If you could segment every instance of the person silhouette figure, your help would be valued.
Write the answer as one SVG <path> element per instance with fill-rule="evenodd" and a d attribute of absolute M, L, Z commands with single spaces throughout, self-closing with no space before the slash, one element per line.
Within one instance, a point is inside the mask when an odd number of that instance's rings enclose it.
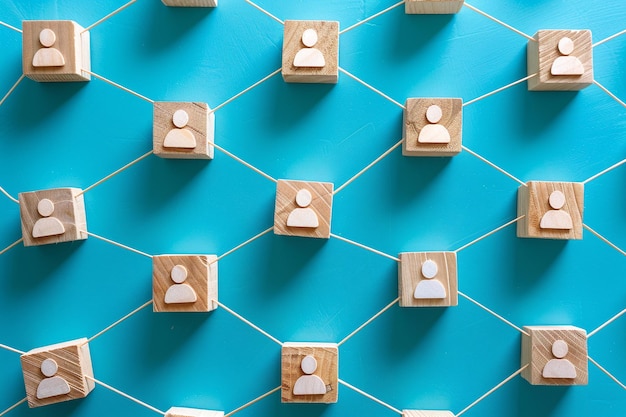
<path fill-rule="evenodd" d="M 196 147 L 196 139 L 192 131 L 186 127 L 189 121 L 189 115 L 185 110 L 179 109 L 173 115 L 172 120 L 175 127 L 168 132 L 164 140 L 163 147 L 170 148 L 177 148 L 192 149 Z"/>
<path fill-rule="evenodd" d="M 171 285 L 166 292 L 164 300 L 165 304 L 171 304 L 192 303 L 197 301 L 197 295 L 193 288 L 189 285 L 184 283 L 188 275 L 187 269 L 182 265 L 175 265 L 170 272 L 170 277 L 175 284 Z"/>
<path fill-rule="evenodd" d="M 318 217 L 314 210 L 308 206 L 312 203 L 312 194 L 306 189 L 300 189 L 296 195 L 296 203 L 299 207 L 292 210 L 287 219 L 287 226 L 292 227 L 317 228 L 319 225 Z"/>
<path fill-rule="evenodd" d="M 561 210 L 566 201 L 565 196 L 561 191 L 555 190 L 549 195 L 549 204 L 553 209 L 548 211 L 542 216 L 540 223 L 540 228 L 545 229 L 551 229 L 568 230 L 573 228 L 572 218 L 565 210 Z"/>
<path fill-rule="evenodd" d="M 295 55 L 293 63 L 294 67 L 303 67 L 320 68 L 325 66 L 325 59 L 321 51 L 314 47 L 318 41 L 318 35 L 316 29 L 307 29 L 303 32 L 301 40 L 305 47 L 299 50 Z"/>
<path fill-rule="evenodd" d="M 576 378 L 577 374 L 574 365 L 568 360 L 563 358 L 568 354 L 568 346 L 566 342 L 562 340 L 556 340 L 552 345 L 552 354 L 556 359 L 549 360 L 543 369 L 542 374 L 543 378 Z"/>
<path fill-rule="evenodd" d="M 52 359 L 47 357 L 41 364 L 41 372 L 46 377 L 38 385 L 36 393 L 36 397 L 39 399 L 43 399 L 60 395 L 68 394 L 70 391 L 70 387 L 67 381 L 63 378 L 57 375 L 55 376 L 58 370 L 58 364 Z"/>
<path fill-rule="evenodd" d="M 574 51 L 574 43 L 569 37 L 562 37 L 558 43 L 558 52 L 562 55 L 555 59 L 551 67 L 551 74 L 555 76 L 564 75 L 584 75 L 584 68 L 582 62 L 577 57 L 569 55 Z"/>
<path fill-rule="evenodd" d="M 319 376 L 313 374 L 317 368 L 317 360 L 311 355 L 306 355 L 301 362 L 301 368 L 305 375 L 300 376 L 296 381 L 293 388 L 293 395 L 315 395 L 326 394 L 327 392 L 326 386 L 323 381 Z"/>
<path fill-rule="evenodd" d="M 32 235 L 35 238 L 59 235 L 65 233 L 65 228 L 61 221 L 55 217 L 52 217 L 55 207 L 53 202 L 48 199 L 43 199 L 39 201 L 37 208 L 38 212 L 42 217 L 36 221 L 33 228 Z"/>
<path fill-rule="evenodd" d="M 421 271 L 422 275 L 425 279 L 420 281 L 417 285 L 414 292 L 414 299 L 444 299 L 446 296 L 446 291 L 443 285 L 438 279 L 434 279 L 438 272 L 438 266 L 435 261 L 428 259 L 422 264 Z"/>
<path fill-rule="evenodd" d="M 39 33 L 39 42 L 43 47 L 41 48 L 34 54 L 32 62 L 33 67 L 59 67 L 65 65 L 65 61 L 61 52 L 57 48 L 52 47 L 56 41 L 56 35 L 53 30 L 46 28 Z"/>
<path fill-rule="evenodd" d="M 447 129 L 439 123 L 443 115 L 441 107 L 437 105 L 432 105 L 427 108 L 426 117 L 429 123 L 421 129 L 418 138 L 418 143 L 450 143 L 450 135 Z"/>

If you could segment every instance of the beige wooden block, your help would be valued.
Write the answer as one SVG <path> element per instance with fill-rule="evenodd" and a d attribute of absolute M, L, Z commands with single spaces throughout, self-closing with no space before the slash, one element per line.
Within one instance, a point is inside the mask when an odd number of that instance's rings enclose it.
<path fill-rule="evenodd" d="M 282 75 L 285 82 L 296 83 L 338 83 L 338 56 L 339 34 L 339 23 L 335 21 L 301 21 L 287 20 L 284 24 L 284 33 L 282 57 Z"/>
<path fill-rule="evenodd" d="M 172 407 L 166 412 L 165 417 L 224 417 L 224 412 L 222 411 L 207 410 L 191 408 L 181 407 Z"/>
<path fill-rule="evenodd" d="M 163 4 L 174 7 L 218 7 L 218 0 L 162 0 Z"/>
<path fill-rule="evenodd" d="M 525 216 L 517 222 L 517 236 L 524 238 L 569 239 L 581 240 L 583 236 L 584 183 L 528 181 L 526 185 L 520 186 L 518 190 L 518 216 Z"/>
<path fill-rule="evenodd" d="M 406 100 L 403 121 L 403 136 L 402 153 L 406 156 L 453 156 L 461 152 L 462 148 L 462 98 L 410 98 Z"/>
<path fill-rule="evenodd" d="M 593 78 L 592 37 L 590 30 L 540 30 L 533 36 L 536 41 L 529 41 L 527 48 L 527 61 L 528 75 L 539 74 L 528 80 L 528 89 L 534 91 L 541 91 L 580 90 L 592 84 Z"/>
<path fill-rule="evenodd" d="M 34 349 L 22 355 L 21 360 L 22 369 L 29 407 L 36 407 L 86 397 L 95 387 L 94 382 L 85 376 L 93 378 L 93 372 L 88 342 L 86 338 L 75 340 Z"/>
<path fill-rule="evenodd" d="M 85 70 L 90 71 L 90 33 L 73 21 L 27 21 L 22 22 L 22 38 L 23 48 L 22 52 L 23 70 L 24 75 L 36 81 L 45 82 L 89 81 L 91 77 Z"/>
<path fill-rule="evenodd" d="M 283 344 L 281 352 L 281 402 L 286 403 L 336 403 L 338 399 L 338 345 L 334 343 L 310 343 L 288 342 Z"/>
<path fill-rule="evenodd" d="M 208 312 L 217 309 L 218 291 L 218 274 L 217 257 L 213 255 L 159 255 L 153 257 L 153 312 Z"/>
<path fill-rule="evenodd" d="M 406 0 L 405 5 L 405 14 L 454 14 L 459 12 L 463 5 L 464 1 L 462 0 Z"/>
<path fill-rule="evenodd" d="M 31 246 L 65 242 L 88 239 L 87 230 L 86 215 L 83 195 L 78 195 L 82 190 L 75 188 L 60 188 L 54 189 L 20 193 L 19 196 L 21 224 L 24 246 Z"/>
<path fill-rule="evenodd" d="M 458 302 L 457 258 L 455 252 L 406 252 L 399 255 L 400 260 L 398 272 L 398 287 L 401 307 L 435 307 L 456 306 Z"/>
<path fill-rule="evenodd" d="M 279 180 L 277 184 L 274 221 L 274 233 L 280 235 L 297 236 L 328 239 L 330 235 L 330 230 L 332 210 L 333 188 L 332 183 Z"/>
<path fill-rule="evenodd" d="M 214 143 L 214 132 L 215 116 L 206 103 L 194 102 L 155 102 L 153 109 L 153 148 L 154 154 L 162 158 L 185 159 L 214 159 L 214 147 L 210 145 Z"/>
<path fill-rule="evenodd" d="M 451 411 L 439 410 L 402 410 L 402 417 L 454 417 L 455 415 Z"/>
<path fill-rule="evenodd" d="M 524 330 L 528 335 L 522 334 L 521 365 L 530 365 L 522 371 L 522 377 L 534 385 L 586 385 L 588 381 L 588 366 L 587 337 L 586 330 L 572 326 L 524 326 Z"/>

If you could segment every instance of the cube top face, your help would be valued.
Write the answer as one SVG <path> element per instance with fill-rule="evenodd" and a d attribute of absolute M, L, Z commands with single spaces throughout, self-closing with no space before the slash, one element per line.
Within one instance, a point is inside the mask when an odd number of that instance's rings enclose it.
<path fill-rule="evenodd" d="M 284 34 L 282 56 L 282 74 L 285 82 L 302 83 L 338 83 L 338 56 L 339 34 L 339 23 L 335 21 L 302 21 L 286 20 L 284 24 Z"/>
<path fill-rule="evenodd" d="M 336 403 L 338 398 L 338 346 L 334 343 L 284 343 L 281 352 L 281 402 L 286 403 Z"/>
<path fill-rule="evenodd" d="M 217 309 L 218 291 L 218 276 L 216 255 L 160 255 L 153 257 L 153 312 L 208 312 Z"/>
<path fill-rule="evenodd" d="M 318 238 L 330 239 L 330 230 L 332 210 L 333 191 L 334 187 L 332 183 L 279 180 L 277 186 L 274 221 L 274 234 Z"/>
<path fill-rule="evenodd" d="M 408 252 L 401 253 L 398 274 L 398 287 L 401 307 L 437 307 L 456 306 L 458 302 L 457 258 L 455 252 Z"/>
<path fill-rule="evenodd" d="M 583 232 L 584 187 L 583 183 L 530 181 L 525 185 L 520 186 L 518 190 L 518 216 L 525 216 L 517 222 L 517 236 L 525 238 L 568 239 L 582 239 Z"/>
<path fill-rule="evenodd" d="M 162 0 L 163 4 L 174 7 L 218 7 L 218 0 Z"/>
<path fill-rule="evenodd" d="M 181 407 L 172 407 L 166 412 L 165 417 L 224 417 L 224 412 L 222 411 L 207 410 L 191 408 Z"/>
<path fill-rule="evenodd" d="M 95 388 L 95 383 L 86 376 L 94 378 L 88 343 L 86 338 L 76 340 L 35 349 L 25 353 L 21 357 L 21 363 L 29 407 L 36 407 L 85 397 Z"/>
<path fill-rule="evenodd" d="M 580 90 L 592 84 L 593 78 L 592 37 L 590 30 L 539 30 L 534 37 L 536 41 L 529 41 L 527 49 L 527 58 L 528 76 L 537 73 L 538 75 L 528 80 L 528 89 L 534 91 L 543 91 Z"/>
<path fill-rule="evenodd" d="M 214 149 L 211 145 L 214 141 L 214 123 L 215 117 L 206 103 L 196 102 L 155 102 L 153 109 L 153 153 L 162 158 L 185 159 L 214 159 Z"/>
<path fill-rule="evenodd" d="M 451 411 L 441 410 L 402 410 L 402 417 L 454 417 L 455 415 Z"/>
<path fill-rule="evenodd" d="M 402 153 L 406 156 L 453 156 L 461 152 L 462 148 L 462 98 L 410 98 L 406 100 L 403 121 L 403 140 Z"/>
<path fill-rule="evenodd" d="M 587 336 L 585 330 L 572 326 L 524 326 L 524 330 L 528 335 L 522 335 L 522 351 L 521 360 L 522 366 L 529 364 L 522 372 L 522 377 L 534 385 L 586 385 L 588 381 L 588 367 Z"/>
<path fill-rule="evenodd" d="M 90 71 L 90 37 L 89 32 L 83 32 L 84 28 L 72 21 L 26 21 L 22 24 L 23 39 L 22 58 L 24 75 L 36 81 L 45 82 L 58 82 L 89 81 L 91 77 L 89 73 L 82 70 Z"/>
<path fill-rule="evenodd" d="M 463 5 L 464 0 L 405 0 L 405 14 L 453 14 L 458 13 Z"/>
<path fill-rule="evenodd" d="M 83 195 L 77 195 L 82 191 L 77 188 L 61 188 L 20 193 L 18 197 L 20 205 L 20 212 L 23 241 L 25 246 L 32 246 L 65 242 L 88 239 L 86 217 Z"/>

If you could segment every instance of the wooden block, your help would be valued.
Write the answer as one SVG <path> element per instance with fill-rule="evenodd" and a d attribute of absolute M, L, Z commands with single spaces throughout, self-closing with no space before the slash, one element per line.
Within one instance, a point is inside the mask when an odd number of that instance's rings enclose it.
<path fill-rule="evenodd" d="M 437 410 L 402 410 L 402 417 L 454 417 L 455 415 L 451 411 Z"/>
<path fill-rule="evenodd" d="M 338 399 L 338 345 L 334 343 L 307 343 L 289 342 L 283 344 L 281 352 L 281 402 L 286 403 L 336 403 Z"/>
<path fill-rule="evenodd" d="M 457 14 L 463 6 L 464 0 L 405 0 L 405 14 Z"/>
<path fill-rule="evenodd" d="M 296 83 L 338 83 L 338 55 L 339 33 L 339 22 L 333 21 L 301 21 L 287 20 L 284 24 L 284 33 L 282 57 L 282 75 L 285 82 Z"/>
<path fill-rule="evenodd" d="M 410 98 L 406 100 L 403 121 L 403 142 L 402 153 L 406 156 L 453 156 L 461 152 L 462 148 L 462 98 Z"/>
<path fill-rule="evenodd" d="M 587 336 L 585 330 L 572 326 L 524 326 L 524 330 L 528 335 L 522 335 L 522 343 L 521 362 L 522 366 L 529 364 L 522 372 L 522 377 L 533 385 L 586 385 L 588 381 L 588 367 Z"/>
<path fill-rule="evenodd" d="M 214 129 L 215 117 L 206 103 L 194 102 L 155 102 L 153 109 L 153 150 L 155 155 L 163 158 L 186 159 L 214 159 L 214 147 L 210 145 L 214 143 Z"/>
<path fill-rule="evenodd" d="M 518 190 L 518 216 L 525 216 L 517 222 L 517 236 L 524 238 L 569 239 L 582 239 L 583 228 L 584 188 L 583 183 L 530 181 L 525 185 L 520 186 Z"/>
<path fill-rule="evenodd" d="M 24 75 L 36 81 L 43 82 L 61 82 L 90 81 L 91 75 L 82 70 L 90 71 L 90 33 L 73 21 L 22 21 L 22 32 L 23 47 L 22 54 Z"/>
<path fill-rule="evenodd" d="M 24 246 L 31 246 L 65 242 L 88 239 L 86 217 L 83 195 L 78 195 L 82 190 L 75 188 L 59 188 L 53 189 L 20 193 L 19 196 L 21 224 Z"/>
<path fill-rule="evenodd" d="M 458 302 L 458 286 L 456 253 L 452 252 L 406 252 L 399 255 L 400 260 L 398 272 L 398 287 L 401 307 L 437 307 L 456 306 Z"/>
<path fill-rule="evenodd" d="M 277 186 L 274 221 L 274 233 L 280 235 L 297 236 L 328 239 L 330 235 L 330 230 L 332 210 L 333 188 L 333 183 L 278 180 Z"/>
<path fill-rule="evenodd" d="M 208 312 L 217 309 L 218 291 L 218 277 L 216 255 L 160 255 L 153 257 L 153 312 Z"/>
<path fill-rule="evenodd" d="M 93 378 L 93 372 L 88 342 L 86 338 L 75 340 L 34 349 L 21 355 L 21 361 L 22 369 L 29 407 L 37 407 L 86 397 L 95 387 L 94 382 L 85 376 Z"/>
<path fill-rule="evenodd" d="M 224 417 L 224 412 L 222 411 L 207 410 L 191 408 L 181 407 L 172 407 L 166 412 L 165 417 Z"/>
<path fill-rule="evenodd" d="M 218 7 L 218 0 L 162 0 L 163 4 L 174 7 Z"/>
<path fill-rule="evenodd" d="M 528 76 L 537 73 L 539 75 L 528 79 L 528 89 L 534 91 L 541 91 L 580 90 L 592 84 L 593 77 L 592 39 L 591 30 L 540 30 L 534 36 L 536 41 L 529 41 L 527 48 L 527 60 Z"/>

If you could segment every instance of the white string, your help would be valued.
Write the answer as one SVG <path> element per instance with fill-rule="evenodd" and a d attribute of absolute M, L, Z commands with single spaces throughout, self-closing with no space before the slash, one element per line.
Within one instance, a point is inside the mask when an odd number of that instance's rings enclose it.
<path fill-rule="evenodd" d="M 247 88 L 242 91 L 238 93 L 221 104 L 212 109 L 209 113 L 213 113 L 249 91 L 270 79 L 282 71 L 282 67 L 281 67 Z"/>
<path fill-rule="evenodd" d="M 104 77 L 85 69 L 82 69 L 82 71 L 87 73 L 111 85 L 129 93 L 135 96 L 153 104 L 154 104 L 155 101 L 150 99 L 149 98 L 138 93 L 130 89 L 112 81 Z"/>
<path fill-rule="evenodd" d="M 464 6 L 488 18 L 493 21 L 514 32 L 526 38 L 531 41 L 536 41 L 536 39 L 513 27 L 480 10 L 473 6 L 472 6 L 465 1 Z"/>
<path fill-rule="evenodd" d="M 466 147 L 467 146 L 462 146 L 462 149 L 466 151 L 477 158 L 486 163 L 497 170 L 506 175 L 520 184 L 526 186 L 526 184 L 525 183 L 506 171 L 480 155 Z"/>
<path fill-rule="evenodd" d="M 465 107 L 479 101 L 496 94 L 509 88 L 526 81 L 531 78 L 537 75 L 537 73 L 529 75 L 521 79 L 506 85 L 486 94 L 462 104 L 462 107 Z"/>
<path fill-rule="evenodd" d="M 270 334 L 254 324 L 226 306 L 217 300 L 211 300 L 216 303 L 225 310 L 254 329 L 256 330 L 270 339 L 281 346 L 283 345 L 283 343 Z"/>
<path fill-rule="evenodd" d="M 589 231 L 601 240 L 619 252 L 623 255 L 626 256 L 626 252 L 614 244 L 587 225 L 583 223 L 583 227 Z"/>
<path fill-rule="evenodd" d="M 623 160 L 596 174 L 586 180 L 581 183 L 585 184 L 617 168 L 625 163 L 626 163 L 626 159 Z"/>
<path fill-rule="evenodd" d="M 609 41 L 626 33 L 626 29 L 619 32 L 600 41 L 599 41 L 592 45 L 592 48 L 594 48 L 597 46 Z"/>
<path fill-rule="evenodd" d="M 119 247 L 130 251 L 141 255 L 149 258 L 153 258 L 153 256 L 141 251 L 135 249 L 130 247 L 114 241 L 95 234 L 87 231 L 82 231 L 83 233 L 87 233 L 88 235 L 106 242 Z"/>
<path fill-rule="evenodd" d="M 588 355 L 588 360 L 591 362 L 610 378 L 615 382 L 622 388 L 626 390 L 626 385 L 625 385 L 621 382 L 613 375 L 593 359 L 589 356 Z"/>
<path fill-rule="evenodd" d="M 19 204 L 19 200 L 14 198 L 2 187 L 0 187 L 0 192 L 1 192 L 8 198 L 14 202 L 18 204 Z"/>
<path fill-rule="evenodd" d="M 514 223 L 515 223 L 524 217 L 524 215 L 522 215 L 493 230 L 478 238 L 466 244 L 453 252 L 457 253 L 490 236 L 505 228 Z"/>
<path fill-rule="evenodd" d="M 27 397 L 26 397 L 21 400 L 7 409 L 0 413 L 0 417 L 4 416 L 5 415 L 20 405 L 26 402 L 27 401 Z"/>
<path fill-rule="evenodd" d="M 373 316 L 352 332 L 337 344 L 340 346 L 346 342 L 364 328 L 385 312 L 396 304 L 401 299 L 398 297 Z"/>
<path fill-rule="evenodd" d="M 212 262 L 210 263 L 214 263 L 231 254 L 249 244 L 268 233 L 272 231 L 274 227 L 272 226 L 249 239 L 228 251 L 218 257 Z"/>
<path fill-rule="evenodd" d="M 249 0 L 245 0 L 246 2 L 254 7 L 271 18 L 280 23 L 284 25 L 284 21 L 276 17 L 267 11 L 256 4 Z"/>
<path fill-rule="evenodd" d="M 503 322 L 508 325 L 525 335 L 529 336 L 529 334 L 521 328 L 517 326 L 511 322 L 487 307 L 458 290 L 458 294 L 482 309 L 489 313 Z"/>
<path fill-rule="evenodd" d="M 23 238 L 18 239 L 18 240 L 11 244 L 7 247 L 0 251 L 0 255 L 4 254 L 5 253 L 22 242 L 23 240 Z"/>
<path fill-rule="evenodd" d="M 92 185 L 77 193 L 77 197 L 89 191 L 99 185 L 110 179 L 129 168 L 147 157 L 153 154 L 152 150 L 131 162 L 125 165 Z"/>
<path fill-rule="evenodd" d="M 331 232 L 330 236 L 337 239 L 353 245 L 369 251 L 398 262 L 400 262 L 400 259 L 398 258 L 367 246 L 332 233 Z"/>
<path fill-rule="evenodd" d="M 98 337 L 104 334 L 115 327 L 120 324 L 127 319 L 131 317 L 139 312 L 149 305 L 153 304 L 153 300 L 150 300 L 131 312 L 107 327 L 93 336 L 87 340 L 88 343 L 92 341 Z"/>
<path fill-rule="evenodd" d="M 383 406 L 401 415 L 403 415 L 402 411 L 367 393 L 340 379 L 339 378 L 338 382 L 343 385 L 358 393 Z"/>
<path fill-rule="evenodd" d="M 136 403 L 148 409 L 157 413 L 165 416 L 166 413 L 150 405 L 131 396 L 113 387 L 94 378 L 87 375 L 84 375 L 85 378 L 89 379 L 98 384 Z"/>
<path fill-rule="evenodd" d="M 130 0 L 129 2 L 112 12 L 107 15 L 101 19 L 84 29 L 81 33 L 84 33 L 88 31 L 94 27 L 100 24 L 117 14 L 137 1 L 138 0 Z"/>
<path fill-rule="evenodd" d="M 7 98 L 8 98 L 21 82 L 25 77 L 25 76 L 26 75 L 22 74 L 15 83 L 9 90 L 5 95 L 0 101 L 0 106 L 4 103 Z"/>
<path fill-rule="evenodd" d="M 605 87 L 604 86 L 594 79 L 593 83 L 600 88 L 607 94 L 617 102 L 624 107 L 626 107 L 626 103 L 620 99 Z"/>
<path fill-rule="evenodd" d="M 223 416 L 225 417 L 229 417 L 242 410 L 252 405 L 265 398 L 278 391 L 283 387 L 279 386 L 262 395 L 247 403 L 228 413 Z"/>
<path fill-rule="evenodd" d="M 368 22 L 371 20 L 384 14 L 404 4 L 406 2 L 403 0 L 395 4 L 359 22 L 339 32 L 339 35 L 343 35 L 342 34 L 347 32 Z"/>
<path fill-rule="evenodd" d="M 19 29 L 2 21 L 0 21 L 0 25 L 3 26 L 4 26 L 15 31 L 19 33 L 22 33 L 22 30 Z"/>
<path fill-rule="evenodd" d="M 369 89 L 384 98 L 391 102 L 402 109 L 406 109 L 405 106 L 390 97 L 374 87 L 364 81 L 340 67 L 339 66 L 338 70 Z"/>
<path fill-rule="evenodd" d="M 213 143 L 209 143 L 209 145 L 214 147 L 235 160 L 247 167 L 253 170 L 259 174 L 273 182 L 277 183 L 278 181 L 276 179 L 265 173 L 251 164 L 245 161 L 221 147 Z"/>
<path fill-rule="evenodd" d="M 1 344 L 0 343 L 0 348 L 16 353 L 20 354 L 22 355 L 26 353 L 26 352 L 13 348 L 7 345 Z"/>
<path fill-rule="evenodd" d="M 587 339 L 591 337 L 617 319 L 626 313 L 626 309 L 625 309 L 620 312 L 612 317 L 608 320 L 599 326 L 594 330 L 587 335 Z"/>

